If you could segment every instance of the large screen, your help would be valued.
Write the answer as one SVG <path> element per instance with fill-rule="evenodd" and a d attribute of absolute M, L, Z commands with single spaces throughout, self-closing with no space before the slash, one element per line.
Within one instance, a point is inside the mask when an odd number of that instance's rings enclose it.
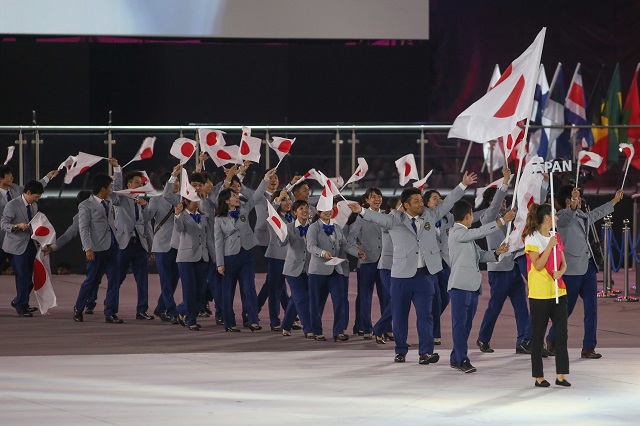
<path fill-rule="evenodd" d="M 11 35 L 61 35 L 226 38 L 301 39 L 386 39 L 427 40 L 429 35 L 429 0 L 54 0 L 0 0 L 0 34 Z"/>

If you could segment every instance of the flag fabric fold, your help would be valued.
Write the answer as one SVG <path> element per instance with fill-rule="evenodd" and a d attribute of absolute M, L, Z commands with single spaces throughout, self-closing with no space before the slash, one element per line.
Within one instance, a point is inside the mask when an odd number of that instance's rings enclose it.
<path fill-rule="evenodd" d="M 260 150 L 261 148 L 262 140 L 259 138 L 251 136 L 249 128 L 245 128 L 249 130 L 245 132 L 243 127 L 243 132 L 241 140 L 239 147 L 239 151 L 238 158 L 241 162 L 246 160 L 254 162 L 259 163 L 261 156 Z"/>
<path fill-rule="evenodd" d="M 400 186 L 403 186 L 411 180 L 419 180 L 419 177 L 414 155 L 412 154 L 408 154 L 395 161 L 399 176 Z"/>
<path fill-rule="evenodd" d="M 282 243 L 287 236 L 287 228 L 282 219 L 269 201 L 267 201 L 268 211 L 267 223 L 269 224 Z"/>
<path fill-rule="evenodd" d="M 114 192 L 131 198 L 135 198 L 139 196 L 155 192 L 155 189 L 151 183 L 149 177 L 145 171 L 140 171 L 143 175 L 142 180 L 143 186 L 133 189 L 129 189 L 129 188 L 121 190 L 115 191 Z"/>
<path fill-rule="evenodd" d="M 368 170 L 368 165 L 365 159 L 361 157 L 357 158 L 358 166 L 353 174 L 347 181 L 344 185 L 345 186 L 351 183 L 361 180 L 366 174 Z"/>
<path fill-rule="evenodd" d="M 275 151 L 280 161 L 289 153 L 292 146 L 296 139 L 297 138 L 289 139 L 291 138 L 273 137 L 273 140 L 268 142 L 268 145 Z"/>
<path fill-rule="evenodd" d="M 54 244 L 56 240 L 56 233 L 54 228 L 46 216 L 42 213 L 38 211 L 30 223 L 33 231 L 31 238 L 39 243 L 39 248 L 37 252 L 33 267 L 33 277 L 34 293 L 38 302 L 39 307 L 41 314 L 45 315 L 52 308 L 57 306 L 57 302 L 51 279 L 50 257 L 44 255 L 41 248 L 45 246 Z"/>
<path fill-rule="evenodd" d="M 420 189 L 421 192 L 425 186 L 428 179 L 431 175 L 433 171 L 433 169 L 429 171 L 425 177 L 417 181 L 412 184 L 413 187 L 416 188 Z"/>
<path fill-rule="evenodd" d="M 156 137 L 146 137 L 143 141 L 139 149 L 133 159 L 127 163 L 122 167 L 125 167 L 133 162 L 142 160 L 150 158 L 153 156 L 155 141 L 156 143 Z"/>
<path fill-rule="evenodd" d="M 175 140 L 170 150 L 170 154 L 179 159 L 180 160 L 180 164 L 184 164 L 191 158 L 195 151 L 196 145 L 196 141 L 183 137 Z"/>
<path fill-rule="evenodd" d="M 182 168 L 180 184 L 180 193 L 181 197 L 185 198 L 191 201 L 200 201 L 200 197 L 197 194 L 197 192 L 194 187 L 190 184 L 187 171 L 183 168 Z"/>
<path fill-rule="evenodd" d="M 69 163 L 70 158 L 75 158 L 72 164 L 67 166 L 64 181 L 65 184 L 70 184 L 75 177 L 87 171 L 91 167 L 100 161 L 107 158 L 93 155 L 82 152 L 79 152 L 77 156 L 73 157 L 70 157 L 61 164 L 61 166 Z"/>
<path fill-rule="evenodd" d="M 583 85 L 581 64 L 578 63 L 572 79 L 569 88 L 565 101 L 565 119 L 567 123 L 575 125 L 588 125 L 586 110 L 586 99 Z M 572 129 L 570 134 L 571 138 L 575 138 L 577 142 L 581 142 L 582 147 L 589 147 L 593 145 L 593 136 L 590 128 L 583 128 L 579 129 Z"/>
<path fill-rule="evenodd" d="M 614 129 L 603 129 L 598 132 L 598 137 L 595 141 L 592 147 L 592 151 L 603 157 L 603 161 L 601 165 L 598 169 L 598 173 L 602 173 L 618 163 L 619 149 L 618 131 Z M 601 117 L 601 124 L 605 126 L 617 125 L 621 123 L 622 110 L 620 77 L 619 70 L 619 64 L 616 64 L 610 85 L 607 94 Z"/>
<path fill-rule="evenodd" d="M 8 150 L 6 160 L 5 158 L 4 165 L 5 165 L 9 163 L 13 157 L 15 149 L 15 146 L 10 146 L 6 149 Z"/>
<path fill-rule="evenodd" d="M 565 99 L 564 76 L 562 64 L 558 63 L 556 70 L 549 89 L 549 95 L 542 113 L 542 124 L 546 126 L 564 126 L 564 105 Z M 566 151 L 568 140 L 564 136 L 564 129 L 555 128 L 547 129 L 547 144 L 543 137 L 536 154 L 546 160 L 553 160 L 558 157 L 566 156 Z M 569 150 L 569 156 L 572 152 Z"/>
<path fill-rule="evenodd" d="M 227 144 L 224 138 L 225 132 L 219 130 L 204 128 L 200 128 L 202 129 L 198 129 L 198 134 L 201 150 L 207 152 L 206 147 L 219 146 L 223 146 Z"/>

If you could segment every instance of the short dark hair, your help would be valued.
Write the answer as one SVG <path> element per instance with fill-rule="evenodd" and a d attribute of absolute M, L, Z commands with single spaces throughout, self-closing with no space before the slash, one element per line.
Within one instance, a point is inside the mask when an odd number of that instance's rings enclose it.
<path fill-rule="evenodd" d="M 8 174 L 13 174 L 12 168 L 10 166 L 6 165 L 0 165 L 0 179 L 2 179 Z"/>
<path fill-rule="evenodd" d="M 295 194 L 301 187 L 305 185 L 309 188 L 309 184 L 306 180 L 298 183 L 297 183 L 292 187 L 291 192 Z"/>
<path fill-rule="evenodd" d="M 403 207 L 405 203 L 408 203 L 410 198 L 414 195 L 416 195 L 421 196 L 421 192 L 420 189 L 416 188 L 407 188 L 401 193 L 401 197 L 400 197 Z"/>
<path fill-rule="evenodd" d="M 482 196 L 482 202 L 480 206 L 480 209 L 484 209 L 489 207 L 494 197 L 497 192 L 498 188 L 494 187 L 491 187 L 486 189 Z"/>
<path fill-rule="evenodd" d="M 396 209 L 398 201 L 399 201 L 399 197 L 395 196 L 388 198 L 386 205 L 386 209 L 385 213 L 387 213 L 387 214 L 392 210 Z"/>
<path fill-rule="evenodd" d="M 571 185 L 563 185 L 558 189 L 556 199 L 557 197 L 557 202 L 559 203 L 562 208 L 566 208 L 566 200 L 572 198 L 572 192 L 575 186 Z"/>
<path fill-rule="evenodd" d="M 452 209 L 454 221 L 459 222 L 463 220 L 467 214 L 472 214 L 473 210 L 472 205 L 468 201 L 464 200 L 458 200 L 454 205 Z"/>
<path fill-rule="evenodd" d="M 100 190 L 107 188 L 112 184 L 113 180 L 111 177 L 104 173 L 98 173 L 93 177 L 92 182 L 92 192 L 95 196 L 102 191 Z"/>
<path fill-rule="evenodd" d="M 126 185 L 130 182 L 136 177 L 144 178 L 144 174 L 141 171 L 135 170 L 128 172 L 123 176 L 124 184 Z"/>
<path fill-rule="evenodd" d="M 44 187 L 41 182 L 35 180 L 31 180 L 24 186 L 23 193 L 29 192 L 32 194 L 43 194 L 44 190 Z"/>
<path fill-rule="evenodd" d="M 295 211 L 302 206 L 306 205 L 309 206 L 309 203 L 305 200 L 297 200 L 293 203 L 292 207 L 292 211 Z"/>
<path fill-rule="evenodd" d="M 206 183 L 206 181 L 204 177 L 201 173 L 197 172 L 193 172 L 189 177 L 190 184 L 192 182 L 197 182 L 202 184 Z"/>
<path fill-rule="evenodd" d="M 201 171 L 203 172 L 200 172 L 204 179 L 206 184 L 206 181 L 209 181 L 215 184 L 215 180 L 213 176 L 210 172 L 206 171 Z"/>
<path fill-rule="evenodd" d="M 78 205 L 82 202 L 89 198 L 91 195 L 91 191 L 87 190 L 82 190 L 78 192 L 76 199 Z"/>
<path fill-rule="evenodd" d="M 430 198 L 431 198 L 432 194 L 436 193 L 441 196 L 440 192 L 438 190 L 434 189 L 430 189 L 426 191 L 425 191 L 423 195 L 422 194 L 424 204 L 427 205 Z"/>

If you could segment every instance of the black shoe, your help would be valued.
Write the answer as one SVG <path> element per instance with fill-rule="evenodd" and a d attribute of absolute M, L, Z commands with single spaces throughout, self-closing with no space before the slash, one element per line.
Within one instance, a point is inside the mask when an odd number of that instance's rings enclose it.
<path fill-rule="evenodd" d="M 564 379 L 561 381 L 557 379 L 556 378 L 555 384 L 558 386 L 569 387 L 572 385 L 565 379 Z"/>
<path fill-rule="evenodd" d="M 205 311 L 207 310 L 203 310 L 198 313 L 198 317 L 202 317 L 207 318 L 211 316 L 208 312 Z"/>
<path fill-rule="evenodd" d="M 235 327 L 230 327 L 232 328 L 225 328 L 225 331 L 228 332 L 241 332 L 241 330 Z"/>
<path fill-rule="evenodd" d="M 282 331 L 282 327 L 279 325 L 277 326 L 270 326 L 271 330 L 272 331 L 276 332 L 280 332 Z"/>
<path fill-rule="evenodd" d="M 436 340 L 434 338 L 434 345 L 441 345 L 442 343 L 440 339 Z"/>
<path fill-rule="evenodd" d="M 334 337 L 334 342 L 339 341 L 345 341 L 349 340 L 349 336 L 343 333 L 340 334 Z"/>
<path fill-rule="evenodd" d="M 124 322 L 123 320 L 117 317 L 117 315 L 113 315 L 109 316 L 106 316 L 105 318 L 105 322 L 107 323 L 120 324 Z"/>
<path fill-rule="evenodd" d="M 156 317 L 152 315 L 149 315 L 145 312 L 140 312 L 136 314 L 136 319 L 139 320 L 152 320 Z"/>
<path fill-rule="evenodd" d="M 307 339 L 315 340 L 315 335 L 312 333 L 307 333 L 309 334 L 305 334 L 304 338 Z"/>
<path fill-rule="evenodd" d="M 243 321 L 243 327 L 245 328 L 249 328 L 249 324 L 248 321 Z"/>
<path fill-rule="evenodd" d="M 439 354 L 435 353 L 431 354 L 426 354 L 420 355 L 419 360 L 419 364 L 422 365 L 426 365 L 432 363 L 436 363 L 440 360 Z"/>
<path fill-rule="evenodd" d="M 27 308 L 27 311 L 30 312 L 34 312 L 38 310 L 39 309 L 35 307 L 31 307 L 31 306 Z"/>
<path fill-rule="evenodd" d="M 249 328 L 252 332 L 262 330 L 262 326 L 261 326 L 257 324 L 253 324 L 249 325 Z"/>
<path fill-rule="evenodd" d="M 395 340 L 394 336 L 392 332 L 389 332 L 384 334 L 384 338 L 389 341 L 395 341 Z"/>
<path fill-rule="evenodd" d="M 77 311 L 74 307 L 74 309 L 73 320 L 76 322 L 83 322 L 83 316 L 82 312 Z"/>
<path fill-rule="evenodd" d="M 216 318 L 215 323 L 216 321 L 216 325 L 224 325 L 224 320 L 221 318 Z"/>
<path fill-rule="evenodd" d="M 379 344 L 386 344 L 386 342 L 382 336 L 377 336 L 376 334 L 375 339 L 376 343 Z"/>
<path fill-rule="evenodd" d="M 201 327 L 200 328 L 199 324 L 195 324 L 190 326 L 189 325 L 188 330 L 193 331 L 199 331 Z"/>
<path fill-rule="evenodd" d="M 460 366 L 460 370 L 467 374 L 470 373 L 476 372 L 478 370 L 473 366 L 472 366 L 469 360 L 465 360 Z"/>
<path fill-rule="evenodd" d="M 31 312 L 27 311 L 17 311 L 18 316 L 25 317 L 33 317 L 33 314 Z"/>
<path fill-rule="evenodd" d="M 490 347 L 489 343 L 484 343 L 478 340 L 477 339 L 476 344 L 479 348 L 481 352 L 486 353 L 492 353 L 495 351 Z"/>
<path fill-rule="evenodd" d="M 549 387 L 550 385 L 550 383 L 546 380 L 541 381 L 543 382 L 537 382 L 539 381 L 535 380 L 534 385 L 536 387 Z"/>
<path fill-rule="evenodd" d="M 450 367 L 454 369 L 461 370 L 462 370 L 460 365 L 459 364 L 451 363 L 450 362 Z"/>
<path fill-rule="evenodd" d="M 363 334 L 363 339 L 366 340 L 372 340 L 373 338 L 371 333 L 365 333 L 367 334 Z"/>
<path fill-rule="evenodd" d="M 16 308 L 16 304 L 15 301 L 12 300 L 10 303 L 10 305 L 12 308 Z"/>
<path fill-rule="evenodd" d="M 314 338 L 315 341 L 325 341 L 327 340 L 325 336 L 323 335 L 316 335 Z"/>
<path fill-rule="evenodd" d="M 530 350 L 531 345 L 531 341 L 527 340 L 523 340 L 521 344 L 517 346 L 516 347 L 516 354 L 531 354 L 531 348 Z"/>
<path fill-rule="evenodd" d="M 556 354 L 554 354 L 549 351 L 544 347 L 542 349 L 542 357 L 544 358 L 548 358 L 549 356 L 553 356 Z"/>
<path fill-rule="evenodd" d="M 94 314 L 94 309 L 92 308 L 86 308 L 84 312 L 85 314 L 92 315 Z"/>
<path fill-rule="evenodd" d="M 406 360 L 406 356 L 402 354 L 396 354 L 394 360 L 395 363 L 404 363 Z"/>
<path fill-rule="evenodd" d="M 546 341 L 546 349 L 548 353 L 548 356 L 552 356 L 551 357 L 555 356 L 555 342 L 552 341 L 547 338 Z"/>
<path fill-rule="evenodd" d="M 180 324 L 178 317 L 177 316 L 175 317 L 170 317 L 170 324 L 175 325 Z"/>
<path fill-rule="evenodd" d="M 363 336 L 364 334 L 363 330 L 357 330 L 354 326 L 353 331 L 353 333 L 354 335 Z"/>
<path fill-rule="evenodd" d="M 301 330 L 303 328 L 300 322 L 299 321 L 295 321 L 292 325 L 292 329 L 295 330 Z"/>
<path fill-rule="evenodd" d="M 172 319 L 163 312 L 161 312 L 157 314 L 157 315 L 162 322 L 170 322 L 171 320 Z"/>
<path fill-rule="evenodd" d="M 601 353 L 596 353 L 594 349 L 582 349 L 581 354 L 581 358 L 586 359 L 598 359 L 602 357 Z"/>
<path fill-rule="evenodd" d="M 177 318 L 178 322 L 181 326 L 186 327 L 185 318 L 183 315 L 179 314 L 178 314 Z"/>
<path fill-rule="evenodd" d="M 204 311 L 210 316 L 214 315 L 213 314 L 212 310 L 211 310 L 209 302 L 207 302 L 205 306 Z"/>

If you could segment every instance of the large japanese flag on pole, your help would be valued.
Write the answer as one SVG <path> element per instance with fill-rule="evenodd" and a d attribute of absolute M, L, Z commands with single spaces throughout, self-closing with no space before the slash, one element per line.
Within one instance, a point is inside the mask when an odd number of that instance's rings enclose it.
<path fill-rule="evenodd" d="M 55 230 L 45 215 L 38 211 L 30 223 L 33 230 L 32 239 L 39 243 L 39 249 L 34 260 L 33 277 L 34 292 L 38 302 L 41 314 L 47 314 L 50 309 L 57 306 L 56 299 L 52 284 L 49 257 L 43 254 L 41 248 L 45 246 L 54 244 L 56 240 L 56 235 Z"/>
<path fill-rule="evenodd" d="M 282 243 L 287 236 L 287 228 L 282 219 L 277 212 L 270 202 L 267 202 L 268 209 L 268 213 L 267 222 L 271 227 Z"/>
<path fill-rule="evenodd" d="M 87 171 L 91 167 L 101 160 L 107 158 L 88 154 L 83 152 L 79 152 L 74 161 L 69 167 L 68 165 L 64 181 L 65 184 L 70 184 L 75 177 Z M 70 159 L 68 159 L 63 164 Z"/>
<path fill-rule="evenodd" d="M 400 185 L 403 186 L 412 179 L 419 180 L 418 170 L 417 169 L 414 154 L 409 154 L 402 157 L 395 161 L 397 168 L 399 176 Z"/>
<path fill-rule="evenodd" d="M 512 62 L 492 89 L 458 116 L 448 134 L 449 139 L 455 137 L 482 143 L 510 134 L 517 126 L 518 121 L 530 117 L 533 98 L 546 30 L 544 27 L 532 44 L 522 55 Z"/>
<path fill-rule="evenodd" d="M 181 165 L 187 162 L 195 152 L 196 145 L 196 141 L 186 138 L 177 138 L 174 142 L 170 150 L 170 154 L 179 159 Z"/>
<path fill-rule="evenodd" d="M 148 137 L 143 140 L 142 144 L 137 153 L 128 163 L 123 166 L 124 168 L 128 165 L 133 162 L 142 160 L 150 158 L 153 156 L 153 152 L 156 139 L 156 137 Z"/>

